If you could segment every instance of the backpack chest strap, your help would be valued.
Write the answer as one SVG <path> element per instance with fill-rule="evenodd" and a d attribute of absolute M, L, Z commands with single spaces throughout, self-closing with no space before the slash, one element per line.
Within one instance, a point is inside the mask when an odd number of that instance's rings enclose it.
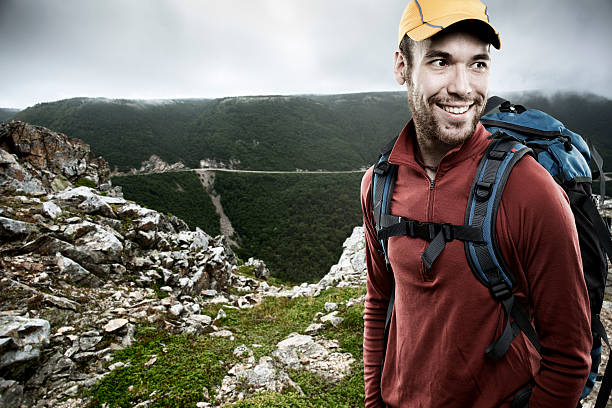
<path fill-rule="evenodd" d="M 430 242 L 423 253 L 421 257 L 428 269 L 429 269 L 445 247 L 446 243 L 454 240 L 469 241 L 482 244 L 483 240 L 482 228 L 466 225 L 457 225 L 446 223 L 424 222 L 386 214 L 381 214 L 381 227 L 377 234 L 380 240 L 386 240 L 390 237 L 395 236 L 407 236 L 413 238 L 419 238 Z"/>

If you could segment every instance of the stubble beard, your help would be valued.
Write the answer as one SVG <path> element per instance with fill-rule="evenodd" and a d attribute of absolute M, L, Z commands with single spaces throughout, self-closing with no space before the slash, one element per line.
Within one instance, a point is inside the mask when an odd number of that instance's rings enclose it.
<path fill-rule="evenodd" d="M 429 144 L 433 143 L 446 145 L 452 147 L 459 145 L 469 139 L 474 133 L 481 116 L 484 109 L 484 98 L 478 95 L 470 99 L 449 98 L 443 99 L 434 95 L 425 102 L 412 85 L 408 85 L 408 99 L 417 136 L 420 144 L 425 143 Z M 473 116 L 469 122 L 460 123 L 455 126 L 452 124 L 443 125 L 434 115 L 433 110 L 436 109 L 436 103 L 451 103 L 464 102 L 468 104 L 475 104 L 472 108 L 474 112 Z"/>

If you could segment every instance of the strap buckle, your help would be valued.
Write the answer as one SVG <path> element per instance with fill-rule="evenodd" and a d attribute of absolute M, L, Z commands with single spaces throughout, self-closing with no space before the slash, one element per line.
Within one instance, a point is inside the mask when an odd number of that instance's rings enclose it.
<path fill-rule="evenodd" d="M 494 298 L 501 301 L 505 300 L 511 297 L 512 293 L 511 289 L 506 282 L 502 278 L 502 280 L 495 284 L 490 286 L 490 290 Z"/>
<path fill-rule="evenodd" d="M 520 114 L 526 111 L 526 108 L 521 105 L 515 105 L 508 101 L 504 101 L 501 105 L 499 109 L 501 113 L 502 112 L 515 113 Z"/>
<path fill-rule="evenodd" d="M 407 226 L 406 231 L 407 235 L 414 239 L 415 235 L 415 221 L 413 220 L 407 220 L 406 222 Z"/>
<path fill-rule="evenodd" d="M 378 175 L 382 175 L 386 174 L 390 167 L 390 163 L 386 160 L 379 162 L 375 167 L 373 171 Z"/>
<path fill-rule="evenodd" d="M 488 200 L 491 195 L 492 191 L 491 186 L 492 188 L 492 183 L 481 181 L 480 181 L 476 183 L 475 194 L 476 198 L 481 201 L 485 201 Z"/>
<path fill-rule="evenodd" d="M 426 227 L 427 225 L 428 233 L 428 241 L 432 241 L 435 237 L 437 235 L 436 226 L 434 223 L 425 223 Z"/>
<path fill-rule="evenodd" d="M 452 224 L 444 223 L 441 226 L 441 230 L 444 236 L 445 242 L 449 242 L 454 240 L 454 232 Z"/>
<path fill-rule="evenodd" d="M 501 161 L 505 158 L 507 152 L 491 149 L 488 154 L 488 158 Z"/>

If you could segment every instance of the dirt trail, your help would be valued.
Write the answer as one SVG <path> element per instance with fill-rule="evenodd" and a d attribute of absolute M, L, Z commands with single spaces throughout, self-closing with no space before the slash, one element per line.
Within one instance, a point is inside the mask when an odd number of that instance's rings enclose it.
<path fill-rule="evenodd" d="M 220 231 L 228 240 L 231 245 L 235 246 L 239 246 L 234 239 L 235 231 L 230 220 L 225 213 L 221 203 L 221 197 L 214 189 L 214 183 L 215 175 L 213 171 L 196 171 L 203 186 L 209 195 L 219 217 L 220 221 Z"/>

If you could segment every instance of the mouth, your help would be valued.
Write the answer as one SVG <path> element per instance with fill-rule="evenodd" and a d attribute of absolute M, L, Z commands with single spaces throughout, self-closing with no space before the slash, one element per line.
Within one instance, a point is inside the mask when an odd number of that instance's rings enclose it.
<path fill-rule="evenodd" d="M 436 103 L 436 106 L 447 113 L 455 117 L 460 117 L 468 112 L 474 105 L 474 103 L 470 104 L 458 105 L 446 105 L 438 103 Z"/>

